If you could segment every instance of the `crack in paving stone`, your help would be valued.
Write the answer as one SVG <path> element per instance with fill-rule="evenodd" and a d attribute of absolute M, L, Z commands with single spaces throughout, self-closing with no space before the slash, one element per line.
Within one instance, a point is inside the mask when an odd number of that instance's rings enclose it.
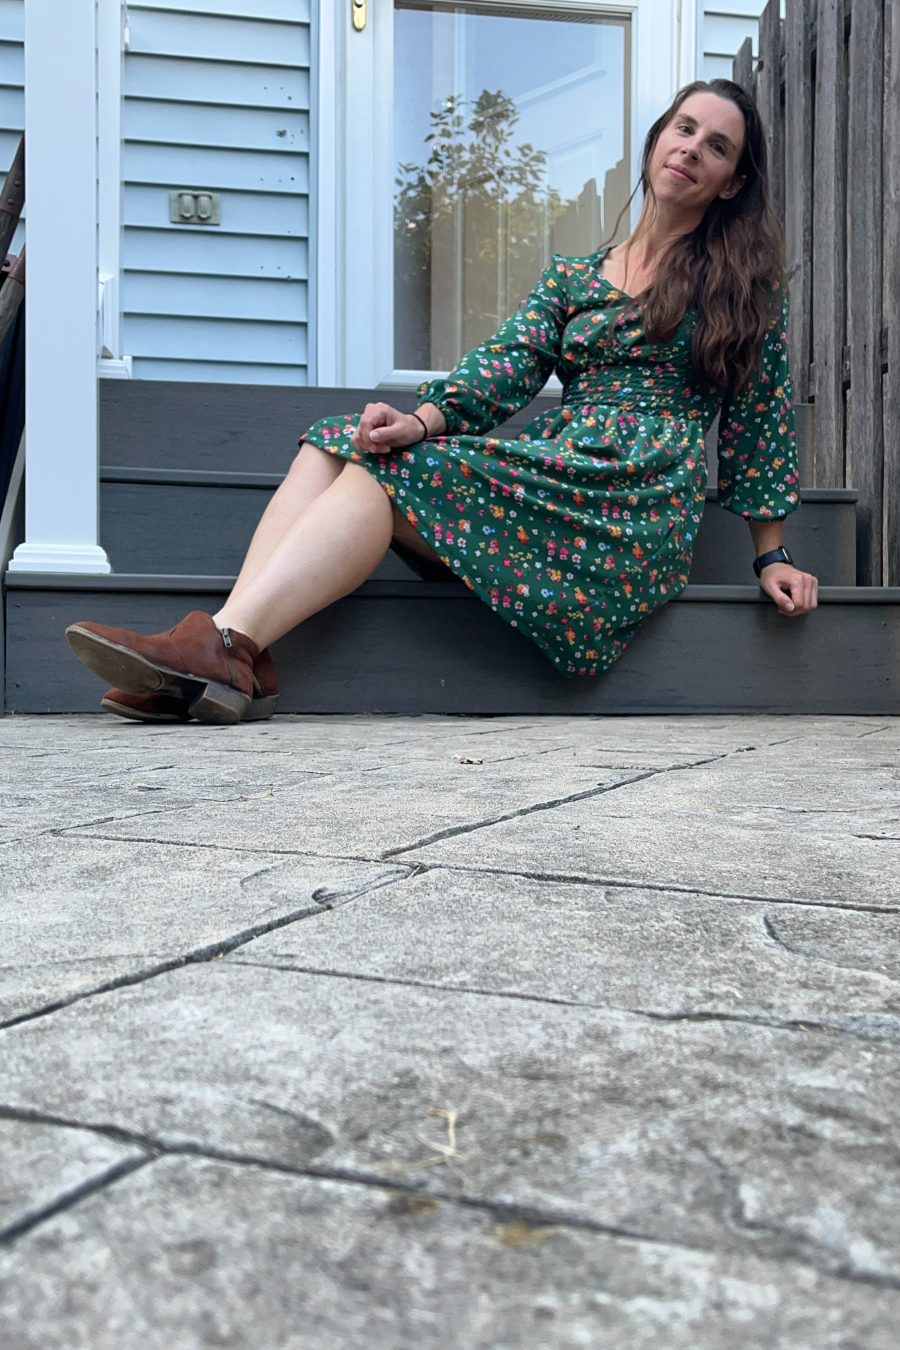
<path fill-rule="evenodd" d="M 146 1134 L 115 1125 L 87 1123 L 24 1108 L 0 1105 L 0 1119 L 91 1132 L 117 1143 L 139 1147 L 147 1156 L 109 1170 L 123 1175 L 164 1157 L 179 1156 L 254 1168 L 278 1174 L 335 1182 L 390 1193 L 425 1196 L 452 1206 L 487 1214 L 498 1222 L 519 1222 L 534 1227 L 561 1227 L 684 1251 L 707 1252 L 717 1249 L 715 1245 L 681 1240 L 607 1223 L 570 1212 L 452 1192 L 433 1185 L 426 1188 L 396 1178 L 387 1183 L 383 1176 L 357 1169 L 283 1163 L 260 1156 L 216 1149 L 205 1145 L 189 1143 L 170 1144 Z M 830 1250 L 816 1244 L 799 1259 L 788 1251 L 781 1259 L 810 1266 L 826 1277 L 873 1287 L 900 1290 L 900 1276 L 865 1270 L 845 1264 L 836 1267 L 823 1258 Z M 63 1206 L 56 1202 L 41 1212 L 30 1225 L 31 1229 L 54 1214 L 119 1178 L 108 1174 L 71 1193 L 75 1197 Z M 769 1233 L 791 1239 L 783 1230 L 746 1220 L 734 1223 L 738 1233 Z M 698 1148 L 715 1168 L 722 1166 L 699 1144 Z M 794 1245 L 805 1243 L 800 1234 L 793 1239 Z"/>
<path fill-rule="evenodd" d="M 762 920 L 766 932 L 773 942 L 790 954 L 805 960 L 814 961 L 870 978 L 878 979 L 895 986 L 899 981 L 896 977 L 889 975 L 882 970 L 871 967 L 860 966 L 850 962 L 839 960 L 813 952 L 808 951 L 785 940 L 779 933 L 771 916 L 765 915 Z"/>
<path fill-rule="evenodd" d="M 76 1003 L 123 988 L 143 983 L 191 964 L 204 964 L 218 959 L 262 936 L 316 915 L 320 915 L 385 886 L 409 879 L 413 869 L 401 863 L 394 871 L 382 873 L 367 883 L 341 890 L 323 886 L 312 892 L 312 904 L 257 924 L 216 942 L 159 962 L 144 970 L 121 975 L 88 990 L 79 991 L 0 1023 L 0 1032 L 48 1016 Z"/>
<path fill-rule="evenodd" d="M 357 855 L 330 855 L 308 850 L 286 849 L 261 845 L 254 846 L 230 845 L 200 841 L 180 840 L 162 837 L 121 835 L 109 836 L 101 834 L 78 835 L 73 833 L 72 837 L 118 843 L 135 843 L 163 845 L 174 848 L 202 849 L 253 854 L 275 855 L 289 857 L 302 857 L 375 862 L 385 861 L 380 858 L 364 858 Z M 68 837 L 69 832 L 88 828 L 88 826 L 74 826 L 48 832 L 56 833 L 61 837 Z"/>
<path fill-rule="evenodd" d="M 97 825 L 129 821 L 137 818 L 141 819 L 195 809 L 198 801 L 194 800 L 183 805 L 173 806 L 137 811 L 122 815 L 106 815 L 95 820 L 84 821 L 65 826 L 49 827 L 12 838 L 0 838 L 0 846 L 8 846 L 21 842 L 31 842 L 40 838 L 53 837 L 63 838 L 73 831 L 90 829 Z M 222 805 L 241 800 L 241 796 L 226 798 L 209 798 L 199 799 L 209 803 Z M 95 838 L 104 838 L 104 836 L 88 836 Z"/>
<path fill-rule="evenodd" d="M 418 988 L 445 994 L 458 994 L 575 1008 L 665 1023 L 701 1023 L 714 1022 L 747 1025 L 791 1033 L 799 1032 L 843 1036 L 869 1043 L 900 1043 L 900 1019 L 888 1015 L 860 1014 L 853 1021 L 871 1025 L 868 1030 L 844 1023 L 826 1022 L 804 1018 L 781 1018 L 743 1013 L 682 1009 L 669 1012 L 568 998 L 561 995 L 542 994 L 457 984 L 448 984 L 397 976 L 386 976 L 328 968 L 283 964 L 277 961 L 238 959 L 229 963 L 244 967 L 388 986 Z"/>
<path fill-rule="evenodd" d="M 604 784 L 561 797 L 535 803 L 456 826 L 450 826 L 425 836 L 411 843 L 387 850 L 381 856 L 384 860 L 441 841 L 477 831 L 491 826 L 538 812 L 553 810 L 559 807 L 615 791 L 663 774 L 689 770 L 728 758 L 732 751 L 686 764 L 650 769 L 613 784 Z"/>
<path fill-rule="evenodd" d="M 616 877 L 600 877 L 588 874 L 542 872 L 493 867 L 485 865 L 454 863 L 430 859 L 420 865 L 430 871 L 442 871 L 503 876 L 554 884 L 579 885 L 627 890 L 643 890 L 733 901 L 743 901 L 768 905 L 778 905 L 833 909 L 892 917 L 900 914 L 900 906 L 870 905 L 841 900 L 801 899 L 790 897 L 776 897 L 708 890 L 678 883 Z"/>
<path fill-rule="evenodd" d="M 155 1159 L 155 1154 L 145 1153 L 142 1157 L 123 1160 L 83 1183 L 61 1194 L 44 1206 L 26 1213 L 0 1232 L 0 1246 L 9 1245 L 36 1227 L 77 1204 L 82 1200 L 105 1189 L 119 1180 L 146 1166 Z"/>
<path fill-rule="evenodd" d="M 765 1223 L 749 1218 L 740 1190 L 740 1186 L 727 1166 L 711 1152 L 704 1142 L 694 1141 L 693 1146 L 697 1153 L 706 1159 L 731 1201 L 726 1221 L 736 1232 L 773 1239 L 780 1247 L 779 1251 L 765 1253 L 768 1259 L 781 1262 L 785 1260 L 812 1266 L 822 1273 L 827 1273 L 835 1277 L 879 1287 L 894 1288 L 900 1287 L 900 1278 L 881 1272 L 861 1270 L 847 1261 L 837 1266 L 821 1260 L 821 1254 L 834 1251 L 808 1235 L 793 1233 L 782 1226 Z"/>

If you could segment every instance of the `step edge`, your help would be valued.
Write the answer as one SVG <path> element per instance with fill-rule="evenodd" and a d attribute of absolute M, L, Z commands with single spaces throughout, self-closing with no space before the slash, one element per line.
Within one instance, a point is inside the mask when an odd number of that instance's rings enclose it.
<path fill-rule="evenodd" d="M 4 580 L 7 591 L 97 591 L 215 594 L 228 594 L 237 578 L 226 576 L 199 576 L 176 574 L 70 574 L 7 572 Z M 389 581 L 365 581 L 352 595 L 357 598 L 477 599 L 461 582 L 435 583 L 417 580 Z M 695 585 L 689 585 L 677 596 L 673 598 L 674 602 L 772 604 L 769 598 L 755 585 Z M 819 589 L 819 604 L 900 604 L 900 587 L 878 587 L 826 586 Z"/>
<path fill-rule="evenodd" d="M 127 483 L 160 486 L 202 486 L 228 488 L 277 488 L 284 479 L 285 474 L 214 470 L 177 469 L 101 464 L 99 468 L 99 480 L 105 483 Z M 855 504 L 859 496 L 858 490 L 833 488 L 800 488 L 801 503 L 818 504 Z M 718 496 L 716 488 L 706 488 L 706 502 L 717 502 Z"/>

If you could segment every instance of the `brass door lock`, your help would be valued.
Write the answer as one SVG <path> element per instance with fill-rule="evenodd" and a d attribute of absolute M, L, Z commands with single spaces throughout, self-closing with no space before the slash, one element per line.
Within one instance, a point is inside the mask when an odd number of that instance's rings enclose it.
<path fill-rule="evenodd" d="M 365 28 L 367 20 L 367 0 L 351 0 L 351 6 L 352 22 L 353 26 L 356 31 L 361 31 Z"/>

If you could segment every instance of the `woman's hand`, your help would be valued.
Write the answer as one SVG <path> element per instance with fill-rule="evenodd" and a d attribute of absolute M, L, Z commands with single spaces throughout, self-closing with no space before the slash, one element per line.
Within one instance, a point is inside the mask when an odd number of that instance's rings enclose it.
<path fill-rule="evenodd" d="M 786 563 L 774 562 L 763 568 L 759 580 L 760 588 L 774 600 L 781 614 L 790 617 L 795 617 L 809 612 L 817 607 L 818 587 L 817 578 Z"/>
<path fill-rule="evenodd" d="M 354 448 L 367 453 L 385 454 L 396 448 L 400 448 L 420 442 L 423 438 L 423 427 L 419 417 L 403 413 L 384 403 L 367 404 L 358 426 L 351 439 Z"/>

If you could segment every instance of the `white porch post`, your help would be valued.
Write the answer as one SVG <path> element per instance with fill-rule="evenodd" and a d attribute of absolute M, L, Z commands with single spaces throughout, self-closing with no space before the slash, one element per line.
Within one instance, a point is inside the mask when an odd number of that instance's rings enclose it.
<path fill-rule="evenodd" d="M 25 112 L 27 147 L 26 178 L 28 249 L 28 272 L 26 292 L 26 415 L 27 437 L 26 488 L 26 542 L 18 547 L 9 566 L 15 572 L 106 573 L 112 569 L 98 541 L 97 246 L 96 0 L 25 0 Z"/>

